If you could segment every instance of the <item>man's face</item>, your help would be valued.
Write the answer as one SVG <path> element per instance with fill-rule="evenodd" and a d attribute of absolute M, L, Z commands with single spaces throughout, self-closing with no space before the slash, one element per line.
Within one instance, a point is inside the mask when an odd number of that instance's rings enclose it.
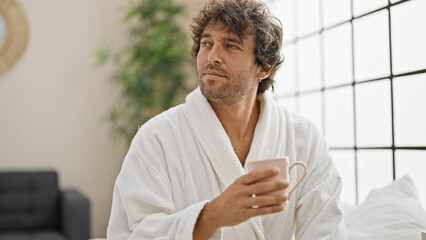
<path fill-rule="evenodd" d="M 227 28 L 220 22 L 208 24 L 203 33 L 200 42 L 200 49 L 197 56 L 197 67 L 199 86 L 204 96 L 210 100 L 220 104 L 229 106 L 238 102 L 251 92 L 255 94 L 257 92 L 261 67 L 256 63 L 256 59 L 254 54 L 255 44 L 254 36 L 249 33 L 245 39 L 241 40 L 234 34 L 229 32 Z"/>

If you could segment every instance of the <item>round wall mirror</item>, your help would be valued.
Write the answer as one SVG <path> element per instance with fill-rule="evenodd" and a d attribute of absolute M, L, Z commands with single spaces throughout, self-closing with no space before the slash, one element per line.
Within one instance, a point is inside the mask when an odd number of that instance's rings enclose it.
<path fill-rule="evenodd" d="M 28 41 L 29 36 L 27 20 L 24 12 L 17 0 L 0 0 L 0 74 L 6 71 L 12 67 L 19 59 L 22 55 L 26 48 Z"/>
<path fill-rule="evenodd" d="M 6 23 L 4 18 L 1 14 L 0 16 L 0 50 L 3 45 L 5 41 L 7 33 Z"/>

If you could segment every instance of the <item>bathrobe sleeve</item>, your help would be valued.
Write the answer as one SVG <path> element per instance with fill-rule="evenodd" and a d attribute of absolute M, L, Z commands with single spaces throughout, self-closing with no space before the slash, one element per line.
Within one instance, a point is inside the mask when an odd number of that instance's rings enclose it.
<path fill-rule="evenodd" d="M 150 125 L 148 123 L 147 126 L 143 126 L 135 137 L 123 163 L 122 168 L 116 181 L 114 189 L 111 214 L 106 237 L 110 240 L 133 240 L 156 239 L 192 239 L 193 231 L 196 221 L 200 212 L 208 200 L 200 201 L 189 205 L 183 209 L 176 209 L 174 202 L 174 198 L 182 197 L 183 194 L 192 194 L 194 193 L 177 192 L 173 192 L 167 168 L 167 163 L 164 152 L 167 147 L 153 134 L 151 134 Z"/>
<path fill-rule="evenodd" d="M 342 186 L 342 182 L 336 170 L 329 154 L 328 147 L 321 133 L 311 124 L 304 124 L 300 128 L 305 130 L 297 132 L 297 129 L 295 135 L 302 144 L 299 145 L 299 149 L 296 149 L 300 158 L 298 159 L 307 159 L 308 174 L 299 192 L 296 209 L 296 229 L 295 234 L 296 240 L 308 240 L 317 239 L 315 240 L 347 239 L 340 204 L 340 195 Z"/>

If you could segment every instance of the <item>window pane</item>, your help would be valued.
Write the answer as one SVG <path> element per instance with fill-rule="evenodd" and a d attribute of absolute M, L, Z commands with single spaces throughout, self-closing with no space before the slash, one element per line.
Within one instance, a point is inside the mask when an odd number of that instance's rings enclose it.
<path fill-rule="evenodd" d="M 402 150 L 396 150 L 396 177 L 399 178 L 405 175 L 409 175 L 413 181 L 419 194 L 423 207 L 426 207 L 426 176 L 425 172 L 426 166 L 426 151 Z"/>
<path fill-rule="evenodd" d="M 288 45 L 283 47 L 283 54 L 285 57 L 285 59 L 279 70 L 277 72 L 275 76 L 274 90 L 277 95 L 285 94 L 294 93 L 296 92 L 295 83 L 296 79 L 295 72 L 295 64 L 294 45 Z"/>
<path fill-rule="evenodd" d="M 356 80 L 365 80 L 373 78 L 388 76 L 389 74 L 389 45 L 388 22 L 388 15 L 386 10 L 381 11 L 361 18 L 354 21 L 354 27 L 355 71 L 355 76 Z"/>
<path fill-rule="evenodd" d="M 315 124 L 318 129 L 322 130 L 322 97 L 321 92 L 317 92 L 319 93 L 306 94 L 299 97 L 300 103 L 300 114 L 305 117 L 309 119 Z"/>
<path fill-rule="evenodd" d="M 359 192 L 359 203 L 363 202 L 370 191 L 376 188 L 384 186 L 392 182 L 393 178 L 392 167 L 393 169 L 392 156 L 392 150 L 358 150 L 358 170 Z"/>
<path fill-rule="evenodd" d="M 323 22 L 325 27 L 326 27 L 342 22 L 351 18 L 351 1 L 349 0 L 323 0 Z"/>
<path fill-rule="evenodd" d="M 328 86 L 348 83 L 352 82 L 352 65 L 351 42 L 351 28 L 349 23 L 332 29 L 324 32 L 324 60 L 325 58 L 324 67 L 325 85 Z"/>
<path fill-rule="evenodd" d="M 416 75 L 398 78 L 395 78 L 394 83 L 394 108 L 395 130 L 395 142 L 397 146 L 426 146 L 426 129 L 425 125 L 426 121 L 426 106 L 425 108 L 426 98 L 425 92 L 426 86 L 426 74 L 419 74 L 421 75 Z"/>
<path fill-rule="evenodd" d="M 354 15 L 357 16 L 364 14 L 382 7 L 387 6 L 387 0 L 353 0 L 354 10 Z"/>
<path fill-rule="evenodd" d="M 357 145 L 365 147 L 378 146 L 391 146 L 392 142 L 391 111 L 391 97 L 390 84 L 389 80 L 385 80 L 381 81 L 359 84 L 356 85 L 356 103 L 357 137 Z"/>
<path fill-rule="evenodd" d="M 330 152 L 334 163 L 342 179 L 343 185 L 341 196 L 341 201 L 352 205 L 356 205 L 356 194 L 355 171 L 355 164 L 354 151 L 350 150 L 336 150 Z"/>
<path fill-rule="evenodd" d="M 354 135 L 353 112 L 353 98 L 352 87 L 351 86 L 329 90 L 325 91 L 325 135 L 331 147 L 353 147 L 354 143 Z"/>
<path fill-rule="evenodd" d="M 394 73 L 398 73 L 412 71 L 426 68 L 426 29 L 424 25 L 426 22 L 426 1 L 410 1 L 395 6 L 391 8 L 392 28 L 392 39 L 393 61 L 393 69 Z"/>
<path fill-rule="evenodd" d="M 292 40 L 296 38 L 295 25 L 295 8 L 294 4 L 292 0 L 276 0 L 271 3 L 273 4 L 268 4 L 270 8 L 272 13 L 274 16 L 279 18 L 283 26 L 283 32 L 284 30 L 283 38 L 283 42 L 286 42 Z"/>
<path fill-rule="evenodd" d="M 300 92 L 301 91 L 313 89 L 321 89 L 321 80 L 320 57 L 320 40 L 319 35 L 315 35 L 315 36 L 304 39 L 299 42 L 298 51 L 299 54 L 298 59 L 298 72 Z"/>
<path fill-rule="evenodd" d="M 298 31 L 298 35 L 301 36 L 314 32 L 318 32 L 321 28 L 320 23 L 320 12 L 319 7 L 320 1 L 316 0 L 298 0 L 294 2 L 298 3 L 297 4 L 297 15 Z"/>

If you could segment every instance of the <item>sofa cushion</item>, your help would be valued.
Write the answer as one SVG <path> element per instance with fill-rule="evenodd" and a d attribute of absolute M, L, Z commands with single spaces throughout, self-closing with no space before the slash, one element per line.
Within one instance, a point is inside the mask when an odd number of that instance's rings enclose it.
<path fill-rule="evenodd" d="M 13 230 L 58 229 L 59 194 L 57 174 L 54 172 L 44 171 L 42 172 L 4 172 L 0 173 L 0 231 Z"/>
<path fill-rule="evenodd" d="M 12 232 L 0 233 L 0 240 L 66 240 L 59 232 L 53 231 L 42 231 L 38 232 L 32 232 L 27 233 L 23 232 Z"/>

